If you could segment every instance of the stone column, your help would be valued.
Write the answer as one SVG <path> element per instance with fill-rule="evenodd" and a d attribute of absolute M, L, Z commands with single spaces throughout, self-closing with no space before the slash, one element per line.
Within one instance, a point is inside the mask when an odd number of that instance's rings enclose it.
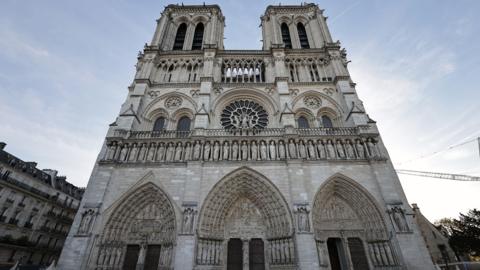
<path fill-rule="evenodd" d="M 249 239 L 242 239 L 243 247 L 242 249 L 243 253 L 243 270 L 249 270 Z"/>

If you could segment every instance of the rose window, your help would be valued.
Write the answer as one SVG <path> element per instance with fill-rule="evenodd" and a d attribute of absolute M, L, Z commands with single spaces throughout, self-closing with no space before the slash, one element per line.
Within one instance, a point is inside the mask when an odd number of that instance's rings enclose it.
<path fill-rule="evenodd" d="M 233 102 L 226 106 L 222 112 L 221 117 L 221 123 L 224 128 L 233 130 L 238 129 L 262 129 L 266 127 L 268 123 L 268 114 L 261 105 L 255 102 L 247 100 L 239 100 Z"/>

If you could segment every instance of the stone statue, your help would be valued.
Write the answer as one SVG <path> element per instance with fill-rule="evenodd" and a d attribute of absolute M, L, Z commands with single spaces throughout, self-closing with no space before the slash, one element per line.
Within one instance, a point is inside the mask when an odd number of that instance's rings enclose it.
<path fill-rule="evenodd" d="M 256 141 L 252 141 L 251 144 L 251 159 L 254 160 L 258 160 L 258 145 L 257 147 Z"/>
<path fill-rule="evenodd" d="M 401 232 L 407 232 L 410 230 L 409 229 L 403 209 L 399 207 L 393 207 L 390 211 L 390 215 L 391 215 L 398 231 Z"/>
<path fill-rule="evenodd" d="M 185 146 L 185 150 L 184 159 L 186 161 L 190 160 L 191 158 L 192 151 L 191 144 L 190 142 L 187 142 Z"/>
<path fill-rule="evenodd" d="M 298 144 L 299 157 L 303 159 L 306 159 L 307 157 L 306 149 L 304 144 L 303 140 L 300 140 Z"/>
<path fill-rule="evenodd" d="M 346 158 L 345 152 L 343 146 L 340 141 L 341 140 L 337 140 L 336 145 L 337 153 L 339 158 L 344 159 Z"/>
<path fill-rule="evenodd" d="M 147 145 L 146 143 L 143 143 L 140 148 L 139 154 L 138 156 L 138 160 L 140 161 L 144 161 L 146 156 L 146 151 L 148 150 Z"/>
<path fill-rule="evenodd" d="M 297 158 L 296 147 L 295 143 L 293 139 L 290 139 L 289 141 L 288 148 L 289 152 L 289 156 L 291 159 L 295 159 Z"/>
<path fill-rule="evenodd" d="M 367 141 L 367 146 L 370 153 L 370 157 L 374 158 L 379 157 L 379 156 L 376 146 L 373 141 L 373 139 L 369 138 Z"/>
<path fill-rule="evenodd" d="M 163 142 L 162 141 L 159 145 L 157 152 L 156 160 L 161 161 L 164 159 L 165 151 L 165 146 Z"/>
<path fill-rule="evenodd" d="M 261 160 L 268 160 L 267 147 L 265 143 L 266 142 L 262 140 L 260 144 L 260 156 Z"/>
<path fill-rule="evenodd" d="M 275 143 L 274 141 L 270 141 L 269 148 L 269 152 L 271 160 L 275 160 L 277 159 L 276 154 L 276 148 Z"/>
<path fill-rule="evenodd" d="M 229 142 L 227 141 L 226 140 L 223 144 L 223 160 L 229 160 Z"/>
<path fill-rule="evenodd" d="M 203 155 L 203 159 L 204 161 L 208 161 L 210 158 L 210 153 L 211 147 L 209 141 L 205 142 Z"/>
<path fill-rule="evenodd" d="M 352 145 L 350 140 L 347 139 L 345 144 L 344 144 L 348 160 L 349 159 L 355 159 L 355 153 Z"/>
<path fill-rule="evenodd" d="M 137 149 L 138 151 L 137 144 L 135 143 L 133 143 L 128 159 L 128 161 L 136 161 L 137 155 Z"/>
<path fill-rule="evenodd" d="M 318 140 L 317 143 L 317 147 L 318 155 L 319 159 L 326 159 L 326 153 L 324 143 L 322 140 Z"/>
<path fill-rule="evenodd" d="M 308 152 L 308 158 L 311 159 L 316 159 L 316 152 L 315 147 L 312 141 L 310 139 L 307 144 Z"/>
<path fill-rule="evenodd" d="M 114 158 L 117 145 L 117 143 L 115 142 L 111 142 L 113 143 L 110 143 L 107 149 L 106 160 L 113 160 Z"/>
<path fill-rule="evenodd" d="M 128 144 L 124 144 L 123 143 L 122 148 L 120 152 L 120 156 L 119 161 L 123 162 L 124 161 L 125 161 L 127 156 L 128 150 Z"/>
<path fill-rule="evenodd" d="M 177 161 L 181 161 L 182 159 L 182 157 L 183 147 L 181 142 L 178 142 L 176 148 L 175 156 L 174 160 Z"/>
<path fill-rule="evenodd" d="M 147 246 L 146 243 L 142 243 L 140 246 L 140 249 L 136 266 L 136 270 L 140 270 L 144 269 L 144 268 L 146 253 Z"/>
<path fill-rule="evenodd" d="M 193 155 L 193 159 L 195 160 L 199 160 L 200 158 L 201 149 L 201 145 L 199 141 L 196 141 L 194 146 Z"/>
<path fill-rule="evenodd" d="M 156 148 L 156 143 L 154 142 L 153 141 L 150 145 L 147 156 L 147 161 L 154 161 L 154 157 Z"/>
<path fill-rule="evenodd" d="M 283 141 L 281 141 L 283 140 L 279 141 L 279 148 L 278 146 L 279 158 L 281 159 L 285 159 L 285 146 Z"/>
<path fill-rule="evenodd" d="M 358 138 L 356 141 L 356 147 L 358 158 L 363 159 L 365 158 L 365 150 L 360 140 Z"/>
<path fill-rule="evenodd" d="M 87 234 L 90 232 L 91 226 L 93 222 L 94 214 L 95 213 L 94 210 L 90 209 L 83 213 L 81 221 L 79 226 L 78 233 L 79 234 Z"/>
<path fill-rule="evenodd" d="M 166 152 L 166 156 L 165 160 L 168 161 L 172 161 L 174 157 L 175 145 L 171 141 L 168 145 L 168 147 Z"/>
<path fill-rule="evenodd" d="M 335 159 L 336 157 L 335 150 L 333 144 L 334 143 L 330 140 L 328 140 L 326 145 L 327 153 L 327 158 L 330 159 Z"/>
<path fill-rule="evenodd" d="M 232 160 L 238 160 L 238 145 L 237 141 L 234 141 L 232 145 Z"/>
<path fill-rule="evenodd" d="M 248 146 L 246 142 L 244 141 L 242 141 L 241 146 L 241 159 L 244 160 L 248 160 Z"/>
<path fill-rule="evenodd" d="M 213 151 L 213 160 L 215 160 L 215 161 L 219 160 L 220 148 L 218 141 L 216 141 L 214 142 Z"/>
<path fill-rule="evenodd" d="M 189 208 L 185 208 L 183 215 L 183 224 L 182 229 L 183 233 L 188 234 L 192 234 L 193 232 L 193 228 L 195 215 L 196 213 L 195 209 L 188 207 Z"/>

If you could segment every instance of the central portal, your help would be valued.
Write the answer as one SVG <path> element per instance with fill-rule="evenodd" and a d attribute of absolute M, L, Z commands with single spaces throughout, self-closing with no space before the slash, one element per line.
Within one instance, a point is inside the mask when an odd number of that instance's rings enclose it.
<path fill-rule="evenodd" d="M 228 241 L 227 262 L 227 270 L 244 270 L 248 265 L 248 270 L 264 270 L 265 266 L 264 243 L 262 239 L 258 239 L 242 240 L 237 238 L 233 238 Z M 248 264 L 244 263 L 248 261 Z"/>

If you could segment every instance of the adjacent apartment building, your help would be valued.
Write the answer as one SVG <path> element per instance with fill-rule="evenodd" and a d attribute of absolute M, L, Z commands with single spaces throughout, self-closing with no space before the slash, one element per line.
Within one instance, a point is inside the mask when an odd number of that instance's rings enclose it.
<path fill-rule="evenodd" d="M 48 169 L 42 170 L 36 168 L 37 163 L 24 161 L 5 151 L 6 143 L 0 143 L 0 267 L 10 266 L 18 262 L 24 265 L 40 266 L 50 264 L 53 260 L 57 260 L 78 208 L 84 189 L 77 187 L 66 181 L 66 177 L 57 175 L 57 171 Z"/>

